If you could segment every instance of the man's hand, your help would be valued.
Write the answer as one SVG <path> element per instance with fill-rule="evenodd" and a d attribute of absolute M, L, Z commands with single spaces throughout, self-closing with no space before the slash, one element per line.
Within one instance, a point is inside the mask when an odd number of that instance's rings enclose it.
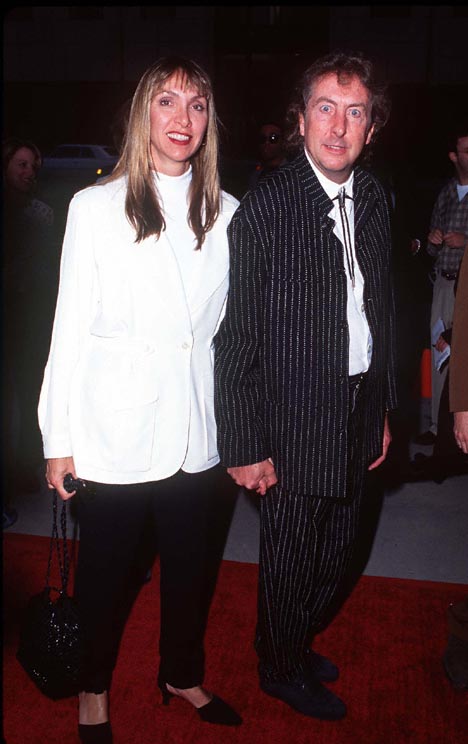
<path fill-rule="evenodd" d="M 467 239 L 464 233 L 452 231 L 450 231 L 443 236 L 443 240 L 446 245 L 450 248 L 457 249 L 464 249 Z"/>
<path fill-rule="evenodd" d="M 441 334 L 434 345 L 434 348 L 439 352 L 443 352 L 449 345 L 445 340 Z"/>
<path fill-rule="evenodd" d="M 454 412 L 454 434 L 457 444 L 464 453 L 468 455 L 468 411 L 461 412 Z"/>
<path fill-rule="evenodd" d="M 392 440 L 388 419 L 388 415 L 385 416 L 384 426 L 383 441 L 382 452 L 381 456 L 368 467 L 368 470 L 372 470 L 378 467 L 386 458 L 389 446 Z"/>
<path fill-rule="evenodd" d="M 70 499 L 76 492 L 68 493 L 63 486 L 63 481 L 66 474 L 71 473 L 73 478 L 77 478 L 75 470 L 73 457 L 66 457 L 62 458 L 52 458 L 47 460 L 46 473 L 46 479 L 49 489 L 56 489 L 61 499 L 64 500 Z"/>
<path fill-rule="evenodd" d="M 267 489 L 277 483 L 277 479 L 275 469 L 271 458 L 261 462 L 250 465 L 228 468 L 227 471 L 235 483 L 250 490 L 254 490 L 262 496 L 266 494 Z"/>
<path fill-rule="evenodd" d="M 442 244 L 444 240 L 444 236 L 442 232 L 439 228 L 434 228 L 436 229 L 431 230 L 428 236 L 428 241 L 433 244 L 436 245 L 440 245 Z"/>

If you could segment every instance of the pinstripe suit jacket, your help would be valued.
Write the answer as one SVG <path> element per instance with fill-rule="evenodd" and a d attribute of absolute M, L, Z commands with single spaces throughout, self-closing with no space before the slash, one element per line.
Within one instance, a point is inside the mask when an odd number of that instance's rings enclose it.
<path fill-rule="evenodd" d="M 347 451 L 348 383 L 348 330 L 346 304 L 346 280 L 342 245 L 333 233 L 334 221 L 327 216 L 333 204 L 321 186 L 303 152 L 290 163 L 275 172 L 244 197 L 230 225 L 230 286 L 225 318 L 215 339 L 215 401 L 218 431 L 218 448 L 225 467 L 251 464 L 272 457 L 280 485 L 291 492 L 327 497 L 345 496 Z M 382 186 L 368 173 L 357 166 L 354 178 L 356 256 L 364 278 L 366 312 L 373 340 L 373 354 L 368 376 L 368 402 L 365 418 L 364 458 L 370 463 L 381 454 L 385 411 L 396 406 L 394 362 L 394 311 L 390 272 L 391 245 L 388 211 Z"/>

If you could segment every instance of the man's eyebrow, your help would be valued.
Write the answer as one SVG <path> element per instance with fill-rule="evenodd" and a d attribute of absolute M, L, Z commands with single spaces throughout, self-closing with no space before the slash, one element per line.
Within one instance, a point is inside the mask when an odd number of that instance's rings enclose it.
<path fill-rule="evenodd" d="M 319 98 L 315 99 L 314 103 L 320 103 L 324 102 L 331 103 L 335 105 L 336 105 L 337 102 L 333 99 L 329 98 L 325 96 L 320 96 Z M 347 105 L 347 108 L 354 107 L 360 107 L 366 109 L 368 105 L 364 102 L 358 102 L 356 103 L 351 103 Z"/>

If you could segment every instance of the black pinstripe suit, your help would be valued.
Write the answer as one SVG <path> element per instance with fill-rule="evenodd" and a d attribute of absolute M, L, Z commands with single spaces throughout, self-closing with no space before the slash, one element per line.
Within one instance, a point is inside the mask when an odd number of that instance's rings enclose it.
<path fill-rule="evenodd" d="M 303 152 L 290 163 L 269 176 L 244 198 L 230 225 L 231 273 L 226 315 L 215 341 L 215 394 L 219 449 L 223 464 L 228 467 L 251 464 L 272 457 L 279 482 L 262 500 L 258 648 L 265 675 L 289 677 L 301 667 L 301 654 L 328 605 L 348 561 L 358 517 L 360 485 L 355 499 L 348 498 L 347 480 L 350 460 L 347 295 L 342 246 L 333 232 L 334 221 L 327 216 L 333 204 L 321 186 Z M 394 316 L 390 274 L 390 229 L 385 195 L 379 183 L 359 166 L 354 170 L 355 251 L 364 280 L 366 313 L 373 341 L 373 353 L 360 410 L 362 421 L 355 480 L 362 482 L 366 466 L 381 454 L 385 411 L 396 407 L 393 340 Z M 274 637 L 279 625 L 284 629 Z"/>

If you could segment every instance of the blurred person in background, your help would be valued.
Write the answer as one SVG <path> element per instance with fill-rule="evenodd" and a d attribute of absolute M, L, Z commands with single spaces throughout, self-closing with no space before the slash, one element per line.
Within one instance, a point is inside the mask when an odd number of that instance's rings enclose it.
<path fill-rule="evenodd" d="M 267 123 L 260 126 L 258 137 L 258 146 L 259 160 L 250 179 L 249 188 L 254 188 L 262 176 L 279 167 L 286 162 L 286 153 L 283 129 L 277 123 Z"/>
<path fill-rule="evenodd" d="M 465 126 L 460 126 L 453 133 L 449 141 L 448 156 L 454 167 L 456 174 L 442 189 L 436 201 L 432 214 L 427 246 L 427 251 L 435 260 L 434 268 L 435 272 L 430 324 L 431 332 L 437 322 L 441 319 L 445 331 L 451 327 L 454 307 L 454 285 L 462 259 L 468 243 L 468 132 Z M 432 377 L 431 424 L 429 430 L 415 437 L 415 443 L 426 445 L 434 444 L 437 433 L 437 423 L 441 396 L 447 373 L 447 368 L 436 369 L 437 353 L 433 341 L 432 352 Z"/>
<path fill-rule="evenodd" d="M 41 152 L 32 141 L 12 137 L 3 141 L 3 313 L 5 381 L 4 394 L 4 426 L 5 438 L 3 478 L 4 497 L 8 500 L 19 492 L 37 491 L 40 486 L 37 470 L 42 460 L 42 448 L 36 413 L 44 365 L 46 360 L 53 319 L 53 311 L 56 295 L 57 256 L 53 232 L 54 214 L 52 208 L 35 196 L 38 175 L 42 161 Z M 8 515 L 4 512 L 4 527 L 8 527 Z"/>
<path fill-rule="evenodd" d="M 468 253 L 465 252 L 459 274 L 454 311 L 451 345 L 451 354 L 449 374 L 449 406 L 454 418 L 453 431 L 456 443 L 468 464 Z M 468 595 L 465 600 L 449 607 L 448 614 L 448 626 L 449 634 L 447 646 L 443 658 L 444 669 L 453 686 L 458 689 L 468 689 Z"/>

